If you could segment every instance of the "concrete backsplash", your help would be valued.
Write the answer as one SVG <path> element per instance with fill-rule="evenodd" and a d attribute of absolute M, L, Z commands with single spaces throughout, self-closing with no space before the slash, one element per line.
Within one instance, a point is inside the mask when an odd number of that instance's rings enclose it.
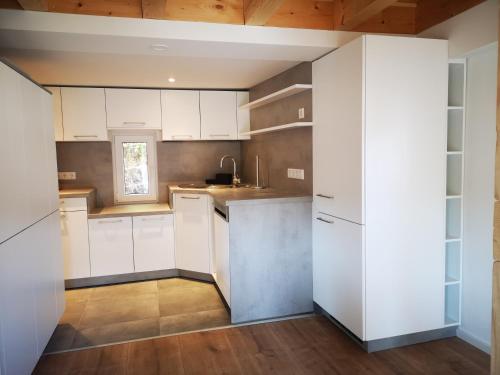
<path fill-rule="evenodd" d="M 255 136 L 251 140 L 242 142 L 241 150 L 243 178 L 246 182 L 255 182 L 255 157 L 257 153 L 261 159 L 261 177 L 266 185 L 270 187 L 302 192 L 312 194 L 312 128 L 298 128 Z M 251 111 L 251 126 L 252 130 L 299 121 L 312 121 L 312 91 L 306 91 L 258 108 Z M 312 63 L 301 63 L 295 67 L 265 81 L 250 89 L 250 99 L 254 100 L 289 86 L 296 83 L 308 84 L 312 83 Z M 304 169 L 304 180 L 288 179 L 287 174 L 287 168 Z M 298 108 L 304 108 L 306 118 L 298 120 Z"/>
<path fill-rule="evenodd" d="M 207 178 L 213 178 L 215 174 L 221 172 L 232 173 L 232 163 L 226 162 L 223 169 L 219 169 L 219 162 L 221 157 L 226 154 L 233 155 L 240 167 L 240 141 L 201 141 L 199 142 L 157 142 L 157 152 L 159 195 L 159 202 L 167 202 L 166 185 L 172 182 L 198 182 L 203 181 Z M 83 187 L 94 187 L 97 191 L 97 206 L 108 206 L 114 204 L 112 149 L 112 142 L 57 142 L 57 151 L 58 171 L 63 172 L 76 172 L 77 179 L 73 181 L 60 181 L 60 188 Z"/>

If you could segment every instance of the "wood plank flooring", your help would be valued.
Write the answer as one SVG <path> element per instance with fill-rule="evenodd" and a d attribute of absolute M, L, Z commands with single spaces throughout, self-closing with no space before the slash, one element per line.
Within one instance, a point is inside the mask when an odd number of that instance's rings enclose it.
<path fill-rule="evenodd" d="M 322 316 L 306 318 L 178 335 L 63 353 L 46 355 L 41 358 L 34 372 L 38 375 L 53 374 L 138 374 L 142 375 L 165 374 L 337 374 L 345 375 L 358 374 L 391 375 L 396 374 L 413 375 L 450 374 L 473 375 L 489 374 L 489 356 L 457 338 L 442 340 L 369 354 L 365 352 Z"/>

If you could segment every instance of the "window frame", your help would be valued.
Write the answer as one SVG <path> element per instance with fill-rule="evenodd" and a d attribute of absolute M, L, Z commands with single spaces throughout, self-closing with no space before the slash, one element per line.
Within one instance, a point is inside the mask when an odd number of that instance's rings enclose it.
<path fill-rule="evenodd" d="M 154 134 L 131 134 L 121 133 L 113 135 L 112 140 L 113 169 L 114 181 L 114 200 L 116 204 L 145 203 L 158 202 L 158 177 L 157 170 L 156 147 L 156 138 Z M 132 143 L 137 142 L 146 143 L 148 170 L 148 182 L 149 194 L 125 195 L 124 190 L 124 172 L 123 151 L 122 144 L 128 142 Z"/>

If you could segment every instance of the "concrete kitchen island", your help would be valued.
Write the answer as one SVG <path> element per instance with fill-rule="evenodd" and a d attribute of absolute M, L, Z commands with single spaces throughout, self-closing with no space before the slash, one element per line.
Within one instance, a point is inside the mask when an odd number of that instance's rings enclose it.
<path fill-rule="evenodd" d="M 171 201 L 177 214 L 176 198 L 189 198 L 189 194 L 209 194 L 213 208 L 213 249 L 212 254 L 214 265 L 212 273 L 220 290 L 231 310 L 231 323 L 239 323 L 313 312 L 312 286 L 312 263 L 311 228 L 312 196 L 271 189 L 260 190 L 249 188 L 205 189 L 182 189 L 176 186 L 170 186 Z"/>

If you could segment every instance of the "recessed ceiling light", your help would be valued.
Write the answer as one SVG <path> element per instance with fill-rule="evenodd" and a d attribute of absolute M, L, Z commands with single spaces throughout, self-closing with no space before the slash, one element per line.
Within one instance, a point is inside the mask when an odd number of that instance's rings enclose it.
<path fill-rule="evenodd" d="M 156 51 L 166 51 L 168 48 L 168 46 L 164 44 L 153 44 L 149 47 L 153 50 Z"/>
<path fill-rule="evenodd" d="M 176 79 L 172 77 L 170 77 L 169 79 L 168 77 L 168 82 L 173 83 L 177 80 Z"/>

